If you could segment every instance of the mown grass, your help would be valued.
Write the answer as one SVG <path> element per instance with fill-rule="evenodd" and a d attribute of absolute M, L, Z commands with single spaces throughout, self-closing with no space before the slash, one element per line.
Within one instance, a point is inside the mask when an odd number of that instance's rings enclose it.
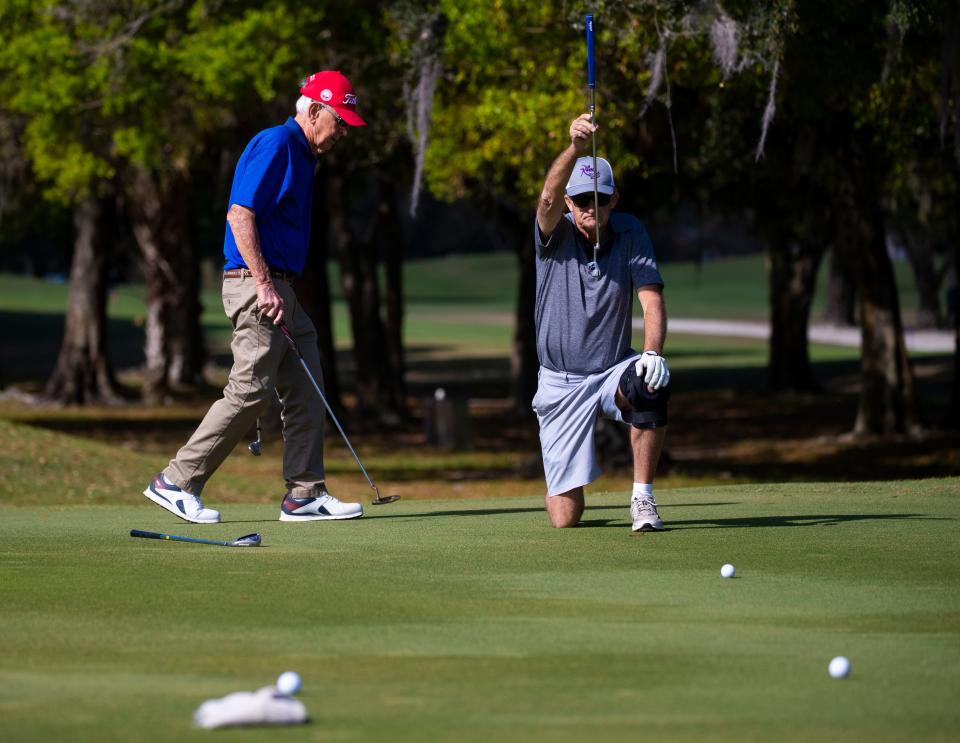
<path fill-rule="evenodd" d="M 52 432 L 37 432 L 33 447 L 15 447 L 0 462 L 0 704 L 5 741 L 201 740 L 210 736 L 191 727 L 191 712 L 205 699 L 268 684 L 284 669 L 304 675 L 303 698 L 313 721 L 302 729 L 218 733 L 223 740 L 625 740 L 949 740 L 960 721 L 960 542 L 955 540 L 960 479 L 844 484 L 826 483 L 714 486 L 659 491 L 667 533 L 630 536 L 625 492 L 591 493 L 582 527 L 559 531 L 548 527 L 540 497 L 401 502 L 369 510 L 360 522 L 282 525 L 274 499 L 219 503 L 225 523 L 204 527 L 182 523 L 142 499 L 124 480 L 152 470 L 142 455 Z M 226 540 L 254 530 L 263 533 L 264 547 L 248 551 L 130 539 L 130 527 Z M 826 665 L 838 653 L 852 658 L 854 674 L 845 682 L 828 679 Z M 724 561 L 737 565 L 738 578 L 723 581 L 717 572 Z M 0 438 L 33 435 L 7 423 Z M 20 491 L 31 476 L 35 491 Z"/>
<path fill-rule="evenodd" d="M 298 730 L 224 732 L 222 740 L 627 740 L 949 740 L 960 722 L 960 543 L 956 538 L 960 478 L 878 482 L 717 485 L 717 474 L 668 473 L 656 485 L 669 532 L 632 538 L 627 522 L 627 475 L 617 472 L 591 486 L 583 527 L 556 532 L 546 525 L 539 474 L 518 475 L 536 448 L 535 439 L 455 454 L 425 448 L 420 432 L 352 437 L 382 489 L 405 497 L 352 523 L 293 525 L 276 522 L 282 485 L 276 436 L 257 459 L 239 447 L 208 486 L 204 499 L 224 513 L 225 523 L 205 528 L 182 523 L 146 502 L 139 493 L 201 416 L 209 400 L 162 408 L 60 409 L 0 403 L 0 722 L 3 740 L 190 740 L 210 737 L 190 728 L 190 714 L 203 699 L 270 683 L 282 669 L 299 670 L 312 723 Z M 446 259 L 407 266 L 408 340 L 421 380 L 470 371 L 506 356 L 512 332 L 513 256 Z M 735 384 L 721 395 L 677 396 L 675 427 L 687 447 L 751 447 L 742 434 L 772 426 L 777 412 L 739 404 L 740 390 L 761 376 L 767 344 L 749 340 L 671 336 L 670 361 L 679 378 L 715 381 L 729 372 Z M 763 319 L 766 285 L 758 258 L 665 269 L 671 315 Z M 0 275 L 0 315 L 9 319 L 2 370 L 56 343 L 66 287 Z M 132 366 L 142 341 L 142 293 L 138 287 L 118 287 L 110 294 L 111 343 Z M 251 552 L 131 539 L 130 527 L 228 540 L 257 529 L 265 547 Z M 331 485 L 343 497 L 367 501 L 369 490 L 349 454 L 332 435 L 326 461 Z M 205 295 L 204 325 L 215 350 L 229 336 L 216 291 Z M 840 683 L 826 677 L 826 664 L 838 653 L 852 657 L 854 676 Z M 856 349 L 812 348 L 817 360 L 850 362 Z M 800 457 L 803 450 L 768 437 L 769 456 Z M 729 560 L 739 567 L 736 580 L 720 580 L 718 567 Z M 336 304 L 340 345 L 349 337 L 342 303 Z M 798 480 L 815 477 L 815 464 L 799 461 Z M 425 362 L 437 357 L 456 359 L 454 366 L 435 369 Z"/>

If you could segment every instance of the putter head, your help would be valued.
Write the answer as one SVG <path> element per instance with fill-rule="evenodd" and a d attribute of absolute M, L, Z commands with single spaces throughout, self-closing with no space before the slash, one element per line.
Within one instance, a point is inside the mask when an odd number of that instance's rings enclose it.
<path fill-rule="evenodd" d="M 376 498 L 371 501 L 371 505 L 382 505 L 391 503 L 399 500 L 401 496 L 397 494 L 393 494 L 382 496 L 378 494 Z"/>
<path fill-rule="evenodd" d="M 261 536 L 258 532 L 242 536 L 232 542 L 230 546 L 241 547 L 255 547 L 261 545 Z"/>
<path fill-rule="evenodd" d="M 260 456 L 262 452 L 262 443 L 258 440 L 249 443 L 248 448 L 250 452 L 253 456 Z"/>

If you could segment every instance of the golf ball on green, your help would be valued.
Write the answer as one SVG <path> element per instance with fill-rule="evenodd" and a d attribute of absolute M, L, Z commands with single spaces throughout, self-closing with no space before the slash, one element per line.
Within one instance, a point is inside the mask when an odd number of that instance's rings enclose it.
<path fill-rule="evenodd" d="M 850 674 L 851 666 L 849 659 L 843 656 L 836 656 L 830 662 L 828 668 L 829 675 L 833 678 L 840 679 L 845 678 Z"/>
<path fill-rule="evenodd" d="M 278 678 L 276 684 L 277 689 L 282 695 L 290 696 L 297 693 L 301 687 L 301 678 L 299 674 L 293 671 L 288 671 L 281 674 Z"/>
<path fill-rule="evenodd" d="M 727 563 L 721 567 L 720 573 L 723 578 L 730 578 L 734 577 L 736 573 L 736 569 L 734 565 Z"/>

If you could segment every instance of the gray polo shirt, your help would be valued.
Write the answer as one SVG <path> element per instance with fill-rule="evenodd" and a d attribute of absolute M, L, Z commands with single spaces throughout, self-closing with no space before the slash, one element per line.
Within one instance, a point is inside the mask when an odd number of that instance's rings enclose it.
<path fill-rule="evenodd" d="M 591 374 L 606 370 L 631 354 L 632 304 L 638 288 L 645 285 L 663 285 L 649 236 L 641 220 L 628 214 L 612 213 L 608 223 L 608 236 L 599 253 L 600 278 L 591 277 L 587 265 L 592 259 L 593 245 L 581 235 L 574 225 L 572 214 L 566 214 L 548 240 L 544 243 L 538 224 L 534 224 L 536 255 L 536 295 L 535 314 L 538 356 L 541 365 L 553 371 L 581 374 Z"/>

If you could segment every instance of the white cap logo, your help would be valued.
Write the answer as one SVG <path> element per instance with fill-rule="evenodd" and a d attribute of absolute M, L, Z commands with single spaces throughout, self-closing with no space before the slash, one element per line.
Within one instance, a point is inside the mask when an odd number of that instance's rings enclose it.
<path fill-rule="evenodd" d="M 332 99 L 333 95 L 332 91 L 328 88 L 324 88 L 320 93 L 320 97 L 321 101 L 326 102 L 330 101 Z"/>

